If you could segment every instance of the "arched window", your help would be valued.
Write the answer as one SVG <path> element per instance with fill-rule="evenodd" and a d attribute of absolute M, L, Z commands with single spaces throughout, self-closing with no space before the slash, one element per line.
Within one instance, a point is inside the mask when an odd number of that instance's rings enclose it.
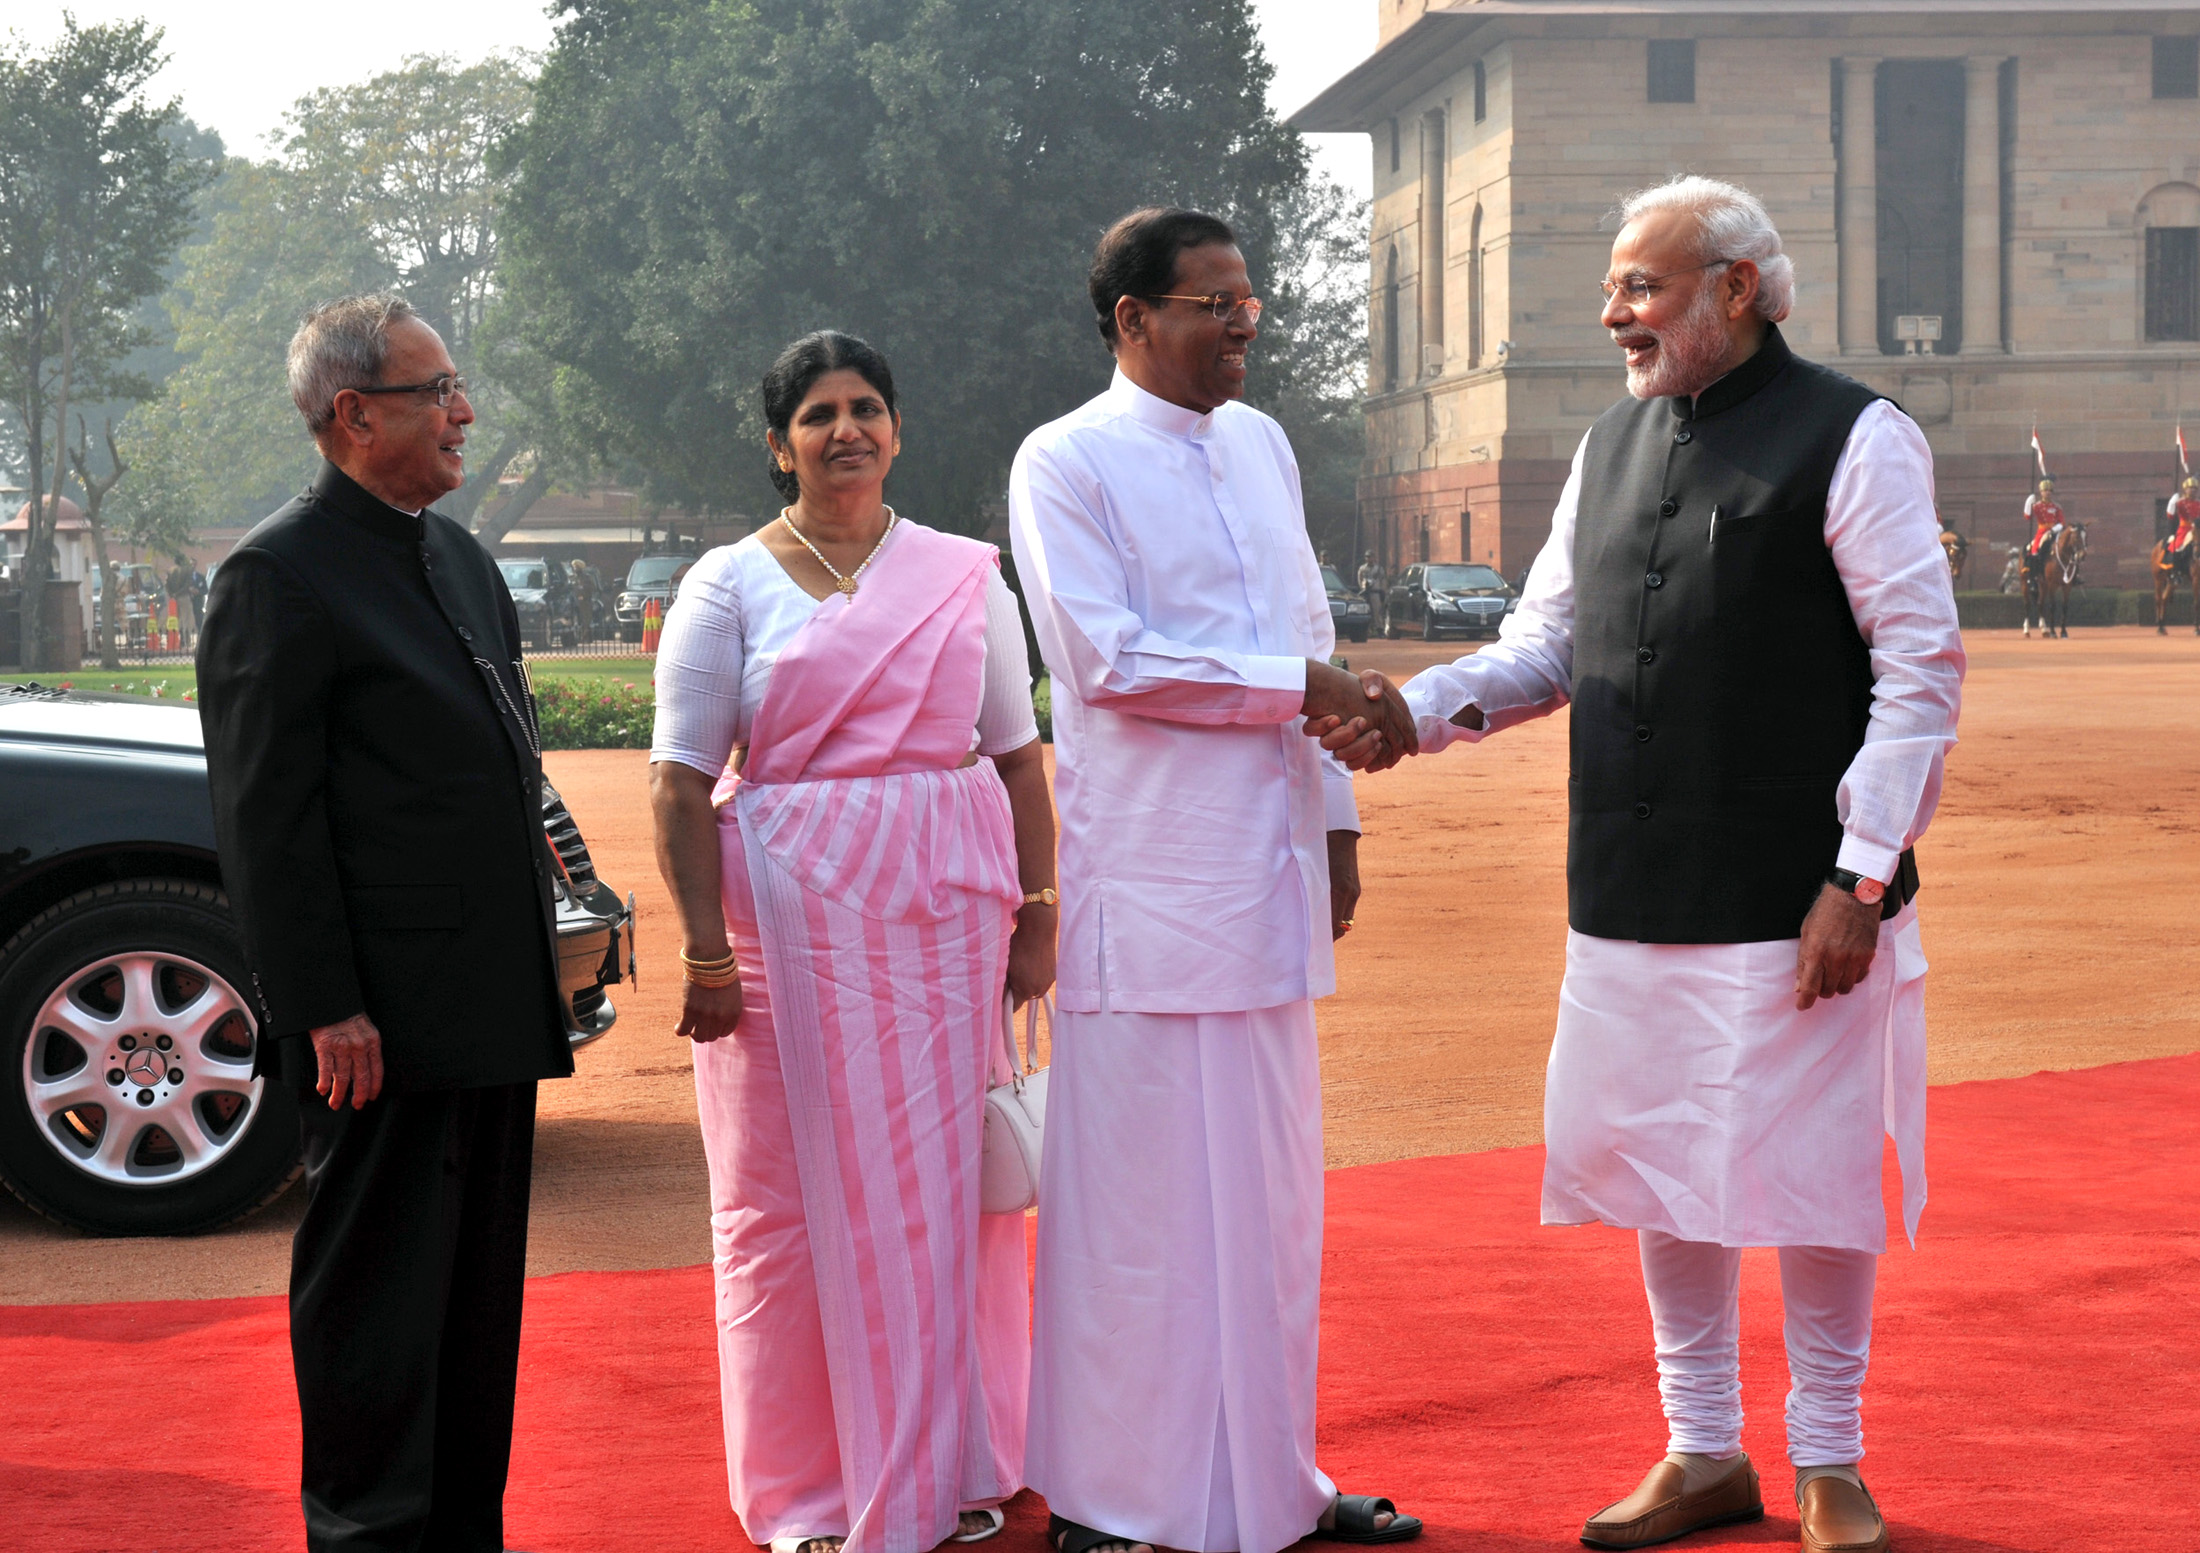
<path fill-rule="evenodd" d="M 2149 341 L 2200 342 L 2200 186 L 2172 182 L 2152 189 L 2138 207 L 2137 224 L 2143 235 L 2143 279 L 2142 284 L 2144 337 Z"/>
<path fill-rule="evenodd" d="M 1380 332 L 1381 366 L 1379 382 L 1382 391 L 1393 391 L 1398 387 L 1401 373 L 1399 282 L 1400 259 L 1397 244 L 1388 245 L 1381 296 Z"/>

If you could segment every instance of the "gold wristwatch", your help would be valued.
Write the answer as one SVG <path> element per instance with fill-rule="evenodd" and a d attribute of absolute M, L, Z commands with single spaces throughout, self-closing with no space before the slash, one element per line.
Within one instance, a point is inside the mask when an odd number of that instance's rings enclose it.
<path fill-rule="evenodd" d="M 1022 904 L 1042 903 L 1052 906 L 1059 903 L 1059 895 L 1054 888 L 1050 887 L 1024 894 L 1022 898 Z"/>

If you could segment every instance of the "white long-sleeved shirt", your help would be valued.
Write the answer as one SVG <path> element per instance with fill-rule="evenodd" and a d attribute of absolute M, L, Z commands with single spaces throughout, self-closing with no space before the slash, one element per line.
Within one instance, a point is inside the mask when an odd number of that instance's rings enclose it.
<path fill-rule="evenodd" d="M 1012 544 L 1036 633 L 1052 677 L 1061 901 L 1058 1001 L 1063 1010 L 1200 1014 L 1270 1007 L 1333 992 L 1326 831 L 1359 829 L 1349 774 L 1301 732 L 1307 658 L 1327 659 L 1335 644 L 1326 594 L 1306 532 L 1296 464 L 1283 433 L 1268 416 L 1234 403 L 1202 415 L 1147 394 L 1119 372 L 1104 394 L 1025 439 L 1009 483 Z"/>
<path fill-rule="evenodd" d="M 1845 832 L 1836 866 L 1883 882 L 1891 879 L 1900 854 L 1923 834 L 1938 805 L 1946 751 L 1955 745 L 1965 656 L 1936 515 L 1931 450 L 1914 422 L 1889 401 L 1876 401 L 1857 417 L 1829 487 L 1824 533 L 1860 633 L 1869 650 L 1875 688 L 1865 740 L 1839 785 L 1836 807 Z M 1534 563 L 1519 607 L 1501 628 L 1499 640 L 1471 656 L 1424 671 L 1403 687 L 1426 755 L 1550 713 L 1567 704 L 1572 675 L 1575 604 L 1573 549 L 1587 436 L 1583 437 L 1556 509 L 1550 538 Z M 1467 731 L 1448 720 L 1471 703 L 1484 714 L 1484 729 Z"/>

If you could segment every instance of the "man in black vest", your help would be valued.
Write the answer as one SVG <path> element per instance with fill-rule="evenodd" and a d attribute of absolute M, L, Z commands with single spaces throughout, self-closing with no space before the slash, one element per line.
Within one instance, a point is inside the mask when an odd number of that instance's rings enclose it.
<path fill-rule="evenodd" d="M 1793 355 L 1777 326 L 1793 299 L 1794 271 L 1760 202 L 1736 187 L 1690 176 L 1633 196 L 1611 255 L 1603 321 L 1625 356 L 1629 392 L 1585 436 L 1521 604 L 1495 645 L 1409 683 L 1424 753 L 1571 705 L 1568 963 L 1546 1089 L 1545 1223 L 1601 1222 L 1638 1230 L 1671 1447 L 1634 1493 L 1589 1519 L 1582 1540 L 1597 1547 L 1634 1548 L 1764 1513 L 1756 1472 L 1741 1450 L 1737 1308 L 1740 1247 L 1779 1246 L 1792 1379 L 1787 1427 L 1803 1546 L 1811 1551 L 1884 1549 L 1885 1525 L 1862 1482 L 1859 1409 L 1877 1257 L 1886 1240 L 1879 1184 L 1883 1129 L 1898 1140 L 1909 1232 L 1923 1203 L 1923 974 L 1909 849 L 1936 807 L 1944 752 L 1952 744 L 1964 659 L 1933 503 L 1931 454 L 1915 424 L 1868 388 Z M 1345 729 L 1324 740 L 1359 760 L 1372 742 Z"/>
<path fill-rule="evenodd" d="M 536 1081 L 573 1070 L 556 976 L 550 854 L 540 819 L 539 738 L 513 604 L 491 559 L 460 526 L 425 508 L 461 483 L 469 401 L 440 338 L 396 297 L 357 297 L 314 309 L 290 346 L 291 393 L 326 459 L 307 491 L 252 530 L 218 570 L 198 652 L 202 717 L 224 881 L 243 928 L 263 1022 L 260 1071 L 323 1097 L 303 1106 L 309 1204 L 294 1241 L 290 1325 L 303 1428 L 302 1497 L 309 1549 L 325 1553 L 499 1553 L 520 1329 Z"/>

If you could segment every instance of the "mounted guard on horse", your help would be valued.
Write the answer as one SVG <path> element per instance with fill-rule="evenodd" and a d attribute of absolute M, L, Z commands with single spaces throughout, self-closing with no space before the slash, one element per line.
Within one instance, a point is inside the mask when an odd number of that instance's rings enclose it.
<path fill-rule="evenodd" d="M 2189 590 L 2195 587 L 2194 556 L 2200 552 L 2200 480 L 2188 475 L 2166 505 L 2169 532 L 2154 545 L 2149 559 L 2158 634 L 2166 635 L 2166 613 L 2178 581 L 2182 580 Z M 2200 635 L 2200 592 L 2196 592 L 2195 632 Z"/>
<path fill-rule="evenodd" d="M 2063 509 L 2054 499 L 2054 482 L 2042 477 L 2035 494 L 2027 497 L 2024 512 L 2034 527 L 2022 555 L 2026 604 L 2024 635 L 2029 636 L 2036 622 L 2045 637 L 2068 637 L 2069 592 L 2074 588 L 2084 552 L 2084 527 L 2067 522 Z"/>

